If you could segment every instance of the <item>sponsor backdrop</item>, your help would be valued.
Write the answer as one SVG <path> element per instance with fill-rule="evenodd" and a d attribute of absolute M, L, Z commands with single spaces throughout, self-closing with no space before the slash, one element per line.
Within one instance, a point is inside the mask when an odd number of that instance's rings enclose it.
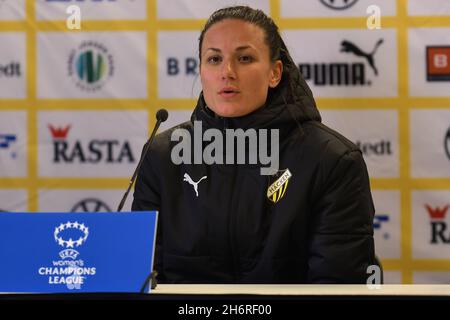
<path fill-rule="evenodd" d="M 139 158 L 141 149 L 154 123 L 156 109 L 163 107 L 169 109 L 169 120 L 162 125 L 162 130 L 188 119 L 201 87 L 198 72 L 197 48 L 199 32 L 207 17 L 217 8 L 238 3 L 260 8 L 275 19 L 297 64 L 313 91 L 325 123 L 344 134 L 361 148 L 368 166 L 376 209 L 374 225 L 377 252 L 383 263 L 387 283 L 450 283 L 450 2 L 446 0 L 268 0 L 241 1 L 212 0 L 0 0 L 0 211 L 90 211 L 115 211 Z M 71 4 L 80 7 L 81 30 L 69 30 L 65 21 L 72 14 L 65 12 Z M 381 15 L 381 28 L 372 30 L 367 27 L 368 9 L 372 4 Z M 124 209 L 131 209 L 131 196 Z"/>

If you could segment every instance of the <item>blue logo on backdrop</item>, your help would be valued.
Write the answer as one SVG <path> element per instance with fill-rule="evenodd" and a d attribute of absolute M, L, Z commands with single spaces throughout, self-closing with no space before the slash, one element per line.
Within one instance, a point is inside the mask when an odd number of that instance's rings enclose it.
<path fill-rule="evenodd" d="M 0 213 L 0 292 L 23 292 L 44 293 L 75 292 L 141 292 L 152 270 L 157 212 L 105 213 L 96 213 Z"/>
<path fill-rule="evenodd" d="M 166 61 L 166 72 L 168 76 L 176 76 L 181 73 L 187 76 L 198 76 L 198 70 L 199 62 L 197 58 L 193 57 L 186 57 L 184 60 L 173 57 L 168 57 Z"/>
<path fill-rule="evenodd" d="M 373 224 L 374 230 L 381 230 L 382 228 L 383 223 L 387 223 L 390 219 L 388 215 L 386 214 L 378 214 L 376 215 L 375 215 Z M 384 239 L 388 239 L 390 237 L 389 233 L 384 233 L 383 236 Z"/>
<path fill-rule="evenodd" d="M 13 134 L 0 134 L 0 151 L 1 153 L 2 149 L 7 150 L 11 147 L 12 143 L 16 142 L 17 140 L 17 136 Z M 17 154 L 14 152 L 11 153 L 11 158 L 16 158 Z"/>
<path fill-rule="evenodd" d="M 11 143 L 16 141 L 16 135 L 10 134 L 0 134 L 0 149 L 5 148 L 3 149 L 7 149 L 11 144 Z"/>

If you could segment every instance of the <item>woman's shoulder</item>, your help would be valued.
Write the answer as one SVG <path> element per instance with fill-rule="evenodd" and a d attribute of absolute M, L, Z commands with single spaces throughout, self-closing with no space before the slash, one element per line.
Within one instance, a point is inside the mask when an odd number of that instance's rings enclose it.
<path fill-rule="evenodd" d="M 307 149 L 305 153 L 305 160 L 302 165 L 305 167 L 311 166 L 314 173 L 319 182 L 318 186 L 321 190 L 334 181 L 338 181 L 337 184 L 344 183 L 345 179 L 353 179 L 357 177 L 363 177 L 367 176 L 367 168 L 361 150 L 351 141 L 343 135 L 335 130 L 319 122 L 314 122 L 310 121 L 305 127 L 305 137 L 304 142 Z M 317 191 L 319 195 L 322 191 Z"/>
<path fill-rule="evenodd" d="M 175 131 L 178 130 L 190 130 L 192 127 L 192 123 L 191 121 L 188 121 L 181 123 L 163 131 L 157 134 L 155 137 L 152 148 L 155 149 L 161 149 L 168 148 L 169 146 Z"/>
<path fill-rule="evenodd" d="M 192 122 L 188 121 L 177 125 L 156 134 L 153 141 L 150 146 L 146 156 L 147 160 L 149 160 L 153 163 L 167 163 L 170 159 L 170 152 L 174 142 L 173 141 L 174 132 L 178 129 L 187 130 L 192 126 Z"/>
<path fill-rule="evenodd" d="M 337 161 L 346 155 L 352 155 L 352 157 L 362 158 L 361 152 L 357 145 L 355 144 L 346 137 L 337 131 L 318 121 L 311 121 L 306 123 L 304 127 L 306 134 L 304 143 L 307 144 L 309 150 L 317 156 L 319 156 L 323 159 L 330 161 Z"/>

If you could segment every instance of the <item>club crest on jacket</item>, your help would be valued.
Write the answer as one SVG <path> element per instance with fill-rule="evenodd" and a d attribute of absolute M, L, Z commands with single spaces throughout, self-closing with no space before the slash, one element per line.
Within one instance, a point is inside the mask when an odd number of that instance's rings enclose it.
<path fill-rule="evenodd" d="M 292 175 L 288 168 L 284 170 L 279 170 L 275 175 L 271 176 L 270 181 L 273 181 L 275 178 L 275 181 L 269 185 L 267 192 L 267 198 L 271 201 L 275 203 L 276 203 L 282 199 L 287 189 L 289 179 L 293 176 Z"/>

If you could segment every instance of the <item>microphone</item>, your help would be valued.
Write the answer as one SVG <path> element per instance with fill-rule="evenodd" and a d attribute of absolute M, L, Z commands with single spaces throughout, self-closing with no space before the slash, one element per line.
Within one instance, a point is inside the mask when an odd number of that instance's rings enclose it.
<path fill-rule="evenodd" d="M 162 122 L 166 121 L 168 117 L 168 113 L 166 109 L 159 109 L 156 114 L 156 117 L 157 121 L 151 135 L 146 144 L 146 146 L 143 152 L 139 162 L 135 170 L 131 179 L 128 187 L 118 207 L 117 211 L 120 212 L 122 209 L 125 203 L 127 197 L 133 184 L 144 158 L 145 158 L 147 152 L 153 140 L 157 130 Z"/>

